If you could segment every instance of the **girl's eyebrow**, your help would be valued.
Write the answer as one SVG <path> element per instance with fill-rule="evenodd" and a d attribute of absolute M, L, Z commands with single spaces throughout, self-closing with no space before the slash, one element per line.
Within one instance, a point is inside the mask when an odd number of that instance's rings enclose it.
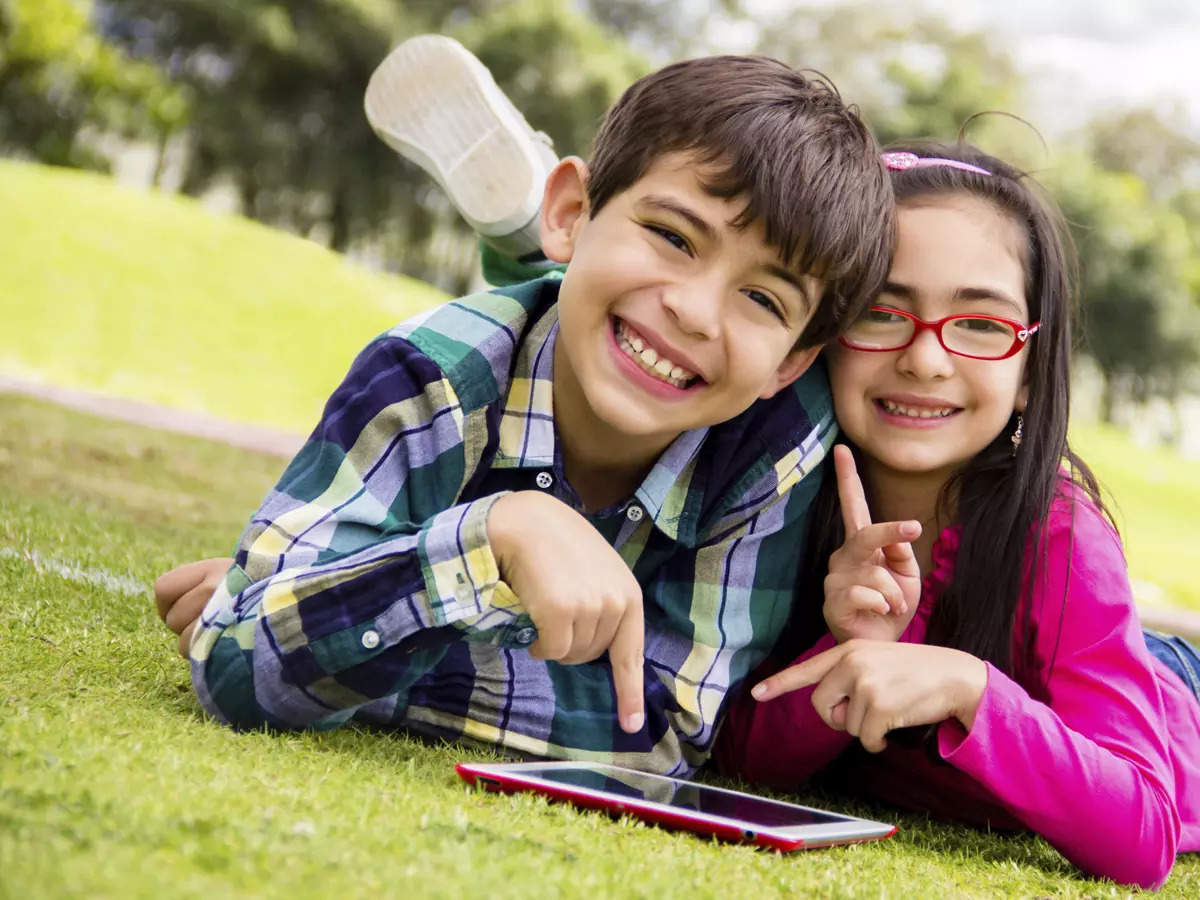
<path fill-rule="evenodd" d="M 1010 307 L 1021 316 L 1027 314 L 1024 308 L 1005 292 L 989 288 L 965 287 L 959 289 L 955 295 L 955 299 L 972 300 L 988 300 L 1001 303 Z"/>
<path fill-rule="evenodd" d="M 1010 307 L 1013 311 L 1022 316 L 1026 314 L 1025 308 L 1005 292 L 991 288 L 979 287 L 963 287 L 956 290 L 953 300 L 977 300 L 998 302 Z M 898 282 L 886 281 L 879 293 L 888 294 L 914 302 L 920 292 L 909 286 Z"/>

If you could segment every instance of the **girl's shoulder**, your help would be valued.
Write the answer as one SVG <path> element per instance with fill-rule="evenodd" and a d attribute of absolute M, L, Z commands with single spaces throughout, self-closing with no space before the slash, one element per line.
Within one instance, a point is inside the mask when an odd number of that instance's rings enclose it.
<path fill-rule="evenodd" d="M 1073 537 L 1072 544 L 1079 542 L 1090 545 L 1097 541 L 1106 549 L 1114 548 L 1123 555 L 1119 536 L 1108 515 L 1085 489 L 1070 477 L 1068 472 L 1062 471 L 1042 531 L 1046 539 Z"/>
<path fill-rule="evenodd" d="M 1066 650 L 1070 645 L 1091 643 L 1107 633 L 1126 631 L 1136 615 L 1123 549 L 1116 531 L 1107 516 L 1082 487 L 1075 484 L 1064 472 L 1043 528 L 1034 542 L 1040 552 L 1035 555 L 1036 562 L 1027 573 L 1027 611 L 1043 642 L 1048 641 L 1043 650 Z"/>

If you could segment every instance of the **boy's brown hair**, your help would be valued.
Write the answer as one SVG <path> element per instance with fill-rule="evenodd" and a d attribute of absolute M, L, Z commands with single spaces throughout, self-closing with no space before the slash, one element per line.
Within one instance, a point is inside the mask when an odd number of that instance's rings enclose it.
<path fill-rule="evenodd" d="M 663 155 L 679 151 L 694 154 L 698 164 L 713 167 L 717 174 L 704 179 L 704 188 L 720 198 L 747 197 L 747 204 L 732 226 L 742 228 L 762 220 L 767 241 L 791 269 L 823 279 L 824 293 L 797 346 L 806 347 L 830 341 L 861 313 L 886 276 L 894 241 L 894 204 L 891 185 L 874 138 L 853 109 L 843 103 L 835 87 L 818 72 L 794 69 L 774 59 L 750 56 L 714 56 L 674 63 L 635 82 L 609 111 L 596 138 L 589 167 L 588 198 L 593 216 L 616 194 L 633 185 Z"/>

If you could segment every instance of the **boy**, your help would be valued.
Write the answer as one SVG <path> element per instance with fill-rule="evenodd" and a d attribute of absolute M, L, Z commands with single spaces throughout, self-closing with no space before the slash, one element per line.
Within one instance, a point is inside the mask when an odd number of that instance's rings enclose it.
<path fill-rule="evenodd" d="M 208 593 L 193 565 L 159 579 L 160 611 L 176 631 L 189 630 L 194 684 L 206 710 L 236 727 L 332 727 L 354 717 L 441 737 L 479 739 L 521 754 L 603 760 L 683 776 L 706 760 L 728 691 L 764 658 L 786 620 L 817 467 L 834 435 L 825 374 L 809 368 L 822 344 L 864 305 L 885 271 L 891 240 L 891 193 L 870 134 L 828 86 L 767 58 L 715 57 L 674 64 L 633 84 L 604 120 L 590 165 L 571 157 L 554 165 L 545 181 L 536 242 L 565 272 L 452 302 L 398 326 L 366 347 L 329 401 L 321 421 L 245 530 L 232 566 L 193 627 L 187 608 Z M 445 38 L 417 38 L 393 52 L 376 79 L 424 71 L 431 82 L 458 70 L 501 107 L 470 56 Z M 394 143 L 447 184 L 454 164 L 438 147 L 445 130 L 435 117 Z M 374 78 L 366 106 L 378 132 L 380 112 Z M 475 193 L 451 197 L 493 199 L 498 186 L 485 180 Z M 519 210 L 504 214 L 508 227 L 528 233 Z"/>

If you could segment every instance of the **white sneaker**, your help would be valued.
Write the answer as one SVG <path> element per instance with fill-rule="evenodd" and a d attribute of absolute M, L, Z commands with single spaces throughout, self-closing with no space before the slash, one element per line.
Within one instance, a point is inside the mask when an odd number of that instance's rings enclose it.
<path fill-rule="evenodd" d="M 409 39 L 392 50 L 371 76 L 363 101 L 367 118 L 377 135 L 393 149 L 425 170 L 445 189 L 454 205 L 477 233 L 502 252 L 517 257 L 539 250 L 538 223 L 546 176 L 557 162 L 549 137 L 534 130 L 496 84 L 488 69 L 458 42 L 442 35 L 423 35 Z"/>

